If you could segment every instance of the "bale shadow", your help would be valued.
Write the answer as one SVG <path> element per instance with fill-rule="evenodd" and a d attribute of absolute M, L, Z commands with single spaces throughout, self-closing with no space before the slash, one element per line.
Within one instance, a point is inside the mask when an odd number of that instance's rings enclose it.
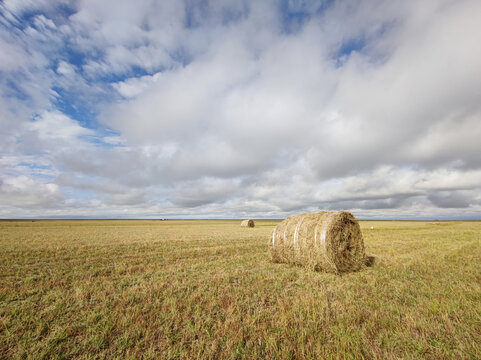
<path fill-rule="evenodd" d="M 373 256 L 367 255 L 365 261 L 365 265 L 368 267 L 372 267 L 374 264 L 376 259 L 375 256 Z"/>

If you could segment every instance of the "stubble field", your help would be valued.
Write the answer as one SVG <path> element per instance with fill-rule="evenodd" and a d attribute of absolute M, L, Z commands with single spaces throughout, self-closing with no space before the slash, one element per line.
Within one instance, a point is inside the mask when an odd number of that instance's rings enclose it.
<path fill-rule="evenodd" d="M 426 358 L 431 359 L 454 358 L 480 359 L 481 352 L 481 222 L 360 222 L 368 254 L 376 257 L 375 265 L 355 273 L 339 275 L 311 272 L 300 267 L 270 263 L 267 245 L 276 221 L 256 221 L 256 228 L 239 228 L 240 221 L 130 221 L 0 221 L 0 358 L 53 359 L 57 358 L 180 359 L 313 359 L 326 358 L 355 359 Z"/>

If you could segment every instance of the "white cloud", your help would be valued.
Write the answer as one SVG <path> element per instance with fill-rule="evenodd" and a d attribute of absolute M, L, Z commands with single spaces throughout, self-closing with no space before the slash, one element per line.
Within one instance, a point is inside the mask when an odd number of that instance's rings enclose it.
<path fill-rule="evenodd" d="M 0 214 L 7 214 L 4 209 L 19 207 L 50 207 L 52 203 L 56 203 L 60 197 L 59 189 L 57 185 L 52 183 L 45 183 L 37 181 L 33 178 L 24 176 L 12 177 L 0 178 L 0 203 L 2 204 L 0 207 Z"/>
<path fill-rule="evenodd" d="M 372 0 L 360 2 L 289 2 L 286 9 L 273 2 L 206 2 L 202 6 L 174 1 L 144 2 L 81 1 L 70 5 L 72 14 L 64 17 L 56 11 L 60 3 L 17 1 L 6 1 L 0 4 L 6 15 L 1 26 L 11 21 L 18 25 L 31 5 L 39 12 L 22 31 L 12 29 L 0 36 L 0 43 L 12 56 L 0 56 L 0 72 L 6 76 L 0 82 L 0 125 L 9 129 L 0 135 L 4 174 L 2 196 L 13 201 L 1 214 L 35 214 L 34 207 L 44 206 L 50 216 L 85 214 L 97 216 L 166 214 L 184 216 L 283 216 L 293 212 L 326 209 L 351 209 L 360 217 L 475 217 L 481 209 L 480 119 L 481 53 L 477 37 L 481 30 L 481 4 L 476 1 L 394 1 Z M 18 165 L 27 154 L 33 154 L 26 167 Z M 90 119 L 79 124 L 75 110 Z M 32 190 L 37 186 L 47 194 L 43 197 Z"/>
<path fill-rule="evenodd" d="M 57 73 L 67 77 L 70 77 L 74 75 L 75 73 L 75 66 L 65 61 L 60 61 L 58 64 L 57 69 Z"/>
<path fill-rule="evenodd" d="M 25 69 L 27 65 L 28 53 L 21 47 L 17 45 L 13 44 L 5 39 L 0 38 L 0 47 L 2 50 L 0 53 L 0 67 L 1 71 L 14 71 L 18 70 Z"/>
<path fill-rule="evenodd" d="M 130 78 L 126 80 L 112 84 L 112 85 L 119 93 L 119 94 L 125 98 L 135 98 L 142 94 L 143 92 L 151 87 L 161 77 L 162 73 L 157 73 L 152 76 L 148 75 L 136 78 Z"/>
<path fill-rule="evenodd" d="M 27 124 L 28 130 L 35 133 L 41 140 L 60 140 L 71 144 L 71 142 L 76 140 L 80 136 L 94 134 L 91 130 L 81 127 L 78 122 L 71 119 L 65 115 L 59 112 L 44 112 L 35 117 L 34 121 Z"/>

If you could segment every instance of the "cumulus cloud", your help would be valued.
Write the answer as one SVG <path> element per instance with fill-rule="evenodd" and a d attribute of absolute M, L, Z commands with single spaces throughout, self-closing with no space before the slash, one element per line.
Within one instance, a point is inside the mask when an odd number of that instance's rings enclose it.
<path fill-rule="evenodd" d="M 57 186 L 51 183 L 45 184 L 33 181 L 34 179 L 23 176 L 15 178 L 8 178 L 1 181 L 0 186 L 0 196 L 3 204 L 7 204 L 11 206 L 25 206 L 29 207 L 34 206 L 38 207 L 41 206 L 49 206 L 52 202 L 57 200 L 59 196 L 59 191 Z"/>
<path fill-rule="evenodd" d="M 327 209 L 351 209 L 358 217 L 401 218 L 477 217 L 480 210 L 481 161 L 479 157 L 481 130 L 481 51 L 476 36 L 481 30 L 481 5 L 476 1 L 386 1 L 340 2 L 306 1 L 301 2 L 209 1 L 198 4 L 187 1 L 138 2 L 107 1 L 49 2 L 7 1 L 2 3 L 0 44 L 10 55 L 0 54 L 0 125 L 9 130 L 1 133 L 2 178 L 3 216 L 83 216 L 280 217 L 294 212 Z"/>

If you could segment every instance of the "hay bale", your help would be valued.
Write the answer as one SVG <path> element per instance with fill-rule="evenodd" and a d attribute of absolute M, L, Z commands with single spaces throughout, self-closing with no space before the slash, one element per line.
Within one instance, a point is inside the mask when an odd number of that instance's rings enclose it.
<path fill-rule="evenodd" d="M 243 220 L 241 223 L 241 227 L 254 227 L 255 225 L 253 220 L 249 219 L 247 220 Z"/>
<path fill-rule="evenodd" d="M 289 217 L 277 225 L 273 232 L 270 245 L 271 257 L 274 262 L 299 264 L 317 271 L 324 271 L 337 273 L 360 270 L 363 266 L 366 258 L 363 239 L 359 224 L 353 215 L 348 212 L 320 211 L 321 212 L 300 214 Z"/>

